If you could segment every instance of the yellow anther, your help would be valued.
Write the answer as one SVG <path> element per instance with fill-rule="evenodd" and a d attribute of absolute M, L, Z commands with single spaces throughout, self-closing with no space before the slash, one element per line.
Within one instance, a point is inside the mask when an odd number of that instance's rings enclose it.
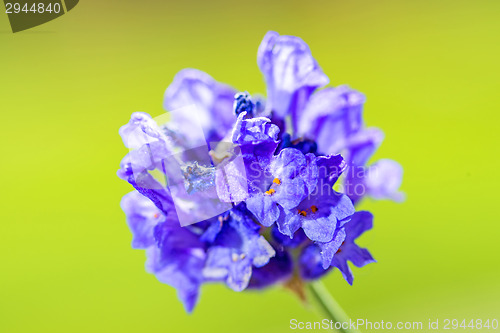
<path fill-rule="evenodd" d="M 282 184 L 281 183 L 280 179 L 276 178 L 274 178 L 273 183 L 278 185 Z"/>
<path fill-rule="evenodd" d="M 299 208 L 298 213 L 298 214 L 305 217 L 306 215 L 307 217 L 307 212 L 303 210 L 300 210 Z"/>
<path fill-rule="evenodd" d="M 313 204 L 310 208 L 312 212 L 312 213 L 316 213 L 318 211 L 318 207 L 314 205 Z"/>
<path fill-rule="evenodd" d="M 273 189 L 269 189 L 269 190 L 265 192 L 265 194 L 270 195 L 274 194 L 276 191 Z"/>

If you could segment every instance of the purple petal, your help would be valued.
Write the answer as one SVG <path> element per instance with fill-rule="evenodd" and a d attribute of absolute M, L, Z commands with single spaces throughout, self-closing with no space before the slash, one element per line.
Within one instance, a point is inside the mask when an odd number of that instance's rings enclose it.
<path fill-rule="evenodd" d="M 297 149 L 291 148 L 285 148 L 279 153 L 271 164 L 271 172 L 278 178 L 282 180 L 296 177 L 307 165 L 307 161 L 303 153 Z"/>
<path fill-rule="evenodd" d="M 135 249 L 145 249 L 154 244 L 153 229 L 164 217 L 163 213 L 147 198 L 142 195 L 136 190 L 125 195 L 122 199 L 121 206 L 127 217 L 127 223 L 133 235 L 132 246 Z"/>
<path fill-rule="evenodd" d="M 373 214 L 367 211 L 358 211 L 352 216 L 350 221 L 346 224 L 347 238 L 348 242 L 353 242 L 357 238 L 366 231 L 373 228 Z"/>
<path fill-rule="evenodd" d="M 297 37 L 291 36 L 281 36 L 273 31 L 269 31 L 265 36 L 259 47 L 258 52 L 257 60 L 259 67 L 263 74 L 267 85 L 268 107 L 275 112 L 278 116 L 283 117 L 288 114 L 296 114 L 307 100 L 314 89 L 328 84 L 329 80 L 312 56 L 309 48 L 303 40 Z"/>
<path fill-rule="evenodd" d="M 309 239 L 318 242 L 329 242 L 333 238 L 337 225 L 337 220 L 333 217 L 323 217 L 315 219 L 302 219 L 302 228 Z"/>
<path fill-rule="evenodd" d="M 232 134 L 232 142 L 242 145 L 247 143 L 256 144 L 265 141 L 276 141 L 279 131 L 279 127 L 271 123 L 270 119 L 263 117 L 245 119 L 246 112 L 242 112 L 238 117 L 234 126 Z"/>
<path fill-rule="evenodd" d="M 300 228 L 300 223 L 295 227 L 288 230 L 282 230 L 283 226 L 280 226 L 280 219 L 279 219 L 276 226 L 272 228 L 271 232 L 273 239 L 281 245 L 288 248 L 295 248 L 299 246 L 308 239 L 303 230 L 297 228 Z M 293 229 L 297 230 L 293 233 L 290 231 Z"/>
<path fill-rule="evenodd" d="M 341 271 L 344 277 L 349 284 L 353 284 L 353 276 L 348 264 L 347 261 L 353 262 L 357 267 L 361 267 L 369 263 L 375 262 L 375 261 L 369 252 L 365 249 L 361 248 L 354 242 L 363 232 L 372 228 L 373 224 L 373 216 L 370 212 L 362 211 L 354 214 L 349 222 L 346 223 L 345 228 L 346 235 L 344 241 L 331 260 L 331 266 L 336 267 Z"/>
<path fill-rule="evenodd" d="M 197 301 L 199 293 L 199 288 L 202 281 L 202 270 L 205 260 L 205 254 L 201 249 L 197 249 L 186 252 L 180 252 L 173 256 L 171 260 L 166 261 L 161 259 L 159 248 L 152 246 L 147 251 L 147 255 L 148 259 L 146 265 L 148 271 L 155 274 L 158 280 L 163 283 L 167 284 L 177 289 L 178 296 L 183 303 L 187 312 L 191 313 Z"/>
<path fill-rule="evenodd" d="M 267 227 L 271 226 L 278 218 L 280 214 L 280 210 L 276 203 L 272 200 L 270 196 L 263 194 L 259 194 L 261 195 L 256 195 L 246 200 L 246 204 L 249 211 L 250 211 L 254 214 L 261 224 Z"/>
<path fill-rule="evenodd" d="M 143 172 L 144 173 L 129 174 L 127 180 L 139 193 L 148 198 L 165 214 L 174 214 L 175 210 L 173 203 L 172 198 L 168 192 L 163 188 L 161 184 L 156 181 L 149 173 Z"/>
<path fill-rule="evenodd" d="M 335 257 L 334 257 L 333 261 L 336 263 L 331 265 L 340 270 L 345 280 L 351 285 L 353 284 L 353 280 L 354 278 L 351 270 L 348 264 L 347 265 L 347 261 L 339 260 L 337 261 Z"/>
<path fill-rule="evenodd" d="M 335 184 L 339 177 L 346 168 L 346 162 L 340 154 L 335 155 L 321 156 L 317 157 L 318 179 L 318 186 L 323 186 L 325 185 L 331 187 Z"/>
<path fill-rule="evenodd" d="M 300 216 L 296 214 L 292 214 L 288 213 L 290 214 L 280 214 L 280 216 L 278 220 L 277 219 L 277 224 L 279 232 L 286 236 L 290 238 L 292 238 L 294 234 L 302 225 L 302 221 Z"/>
<path fill-rule="evenodd" d="M 307 189 L 304 180 L 300 178 L 295 178 L 291 179 L 286 179 L 281 181 L 281 185 L 275 187 L 275 194 L 273 194 L 273 200 L 279 204 L 283 207 L 287 209 L 292 209 L 296 207 L 302 200 L 307 194 Z"/>
<path fill-rule="evenodd" d="M 251 259 L 252 265 L 256 267 L 260 267 L 264 266 L 269 262 L 270 258 L 274 256 L 275 252 L 273 248 L 263 236 L 257 236 L 250 239 L 244 248 L 245 252 Z"/>
<path fill-rule="evenodd" d="M 402 183 L 403 169 L 400 164 L 392 160 L 386 159 L 381 159 L 369 167 L 368 171 L 365 178 L 365 183 L 367 187 L 367 191 L 370 196 L 376 199 L 390 199 L 396 201 L 402 201 L 404 198 L 404 194 L 398 191 Z"/>
<path fill-rule="evenodd" d="M 323 269 L 321 262 L 321 249 L 315 244 L 311 244 L 304 248 L 300 254 L 298 261 L 299 272 L 301 277 L 306 280 L 314 280 L 319 278 L 329 272 L 331 268 Z"/>
<path fill-rule="evenodd" d="M 125 146 L 130 149 L 136 149 L 148 143 L 158 141 L 161 136 L 160 132 L 156 123 L 149 114 L 142 112 L 136 112 L 131 115 L 129 123 L 123 126 L 119 129 L 119 133 L 123 141 Z"/>
<path fill-rule="evenodd" d="M 362 267 L 370 263 L 373 263 L 377 261 L 375 260 L 367 249 L 358 247 L 359 246 L 355 246 L 354 248 L 353 246 L 352 252 L 349 258 L 350 261 L 357 267 Z"/>
<path fill-rule="evenodd" d="M 229 266 L 228 278 L 227 278 L 226 282 L 229 287 L 235 291 L 243 291 L 248 285 L 251 277 L 252 271 L 251 260 L 247 257 L 238 257 L 233 264 Z"/>
<path fill-rule="evenodd" d="M 362 109 L 365 99 L 362 94 L 345 86 L 325 88 L 313 94 L 307 104 L 298 124 L 298 135 L 316 139 L 318 146 L 318 150 L 323 153 L 332 154 L 339 153 L 346 144 L 350 136 L 360 130 L 363 124 L 362 115 Z"/>
<path fill-rule="evenodd" d="M 382 142 L 384 137 L 383 132 L 376 128 L 368 128 L 363 130 L 356 133 L 355 135 L 351 136 L 347 142 L 346 148 L 348 151 L 347 157 L 345 156 L 348 162 L 348 165 L 356 165 L 361 166 L 365 165 L 376 150 Z"/>
<path fill-rule="evenodd" d="M 336 204 L 331 207 L 331 211 L 332 213 L 337 219 L 338 220 L 342 222 L 346 222 L 355 212 L 355 210 L 352 202 L 349 197 L 343 194 L 338 194 L 333 197 L 336 197 Z"/>
<path fill-rule="evenodd" d="M 234 122 L 234 114 L 232 110 L 234 97 L 236 91 L 227 85 L 217 82 L 209 75 L 201 71 L 194 69 L 183 69 L 175 76 L 173 81 L 166 91 L 163 105 L 166 110 L 170 111 L 174 111 L 188 106 L 195 105 L 197 109 L 197 120 L 204 130 L 207 141 L 216 141 L 222 139 L 226 133 L 232 126 Z M 190 116 L 181 112 L 174 112 L 172 121 L 178 124 L 178 127 L 189 134 L 192 122 Z"/>
<path fill-rule="evenodd" d="M 271 258 L 268 264 L 262 267 L 258 268 L 254 267 L 252 270 L 252 276 L 250 281 L 248 287 L 249 288 L 261 289 L 280 282 L 285 281 L 291 277 L 293 269 L 293 264 L 292 260 L 289 255 L 286 251 L 278 251 L 275 257 Z"/>
<path fill-rule="evenodd" d="M 326 269 L 331 265 L 332 260 L 334 256 L 337 252 L 346 238 L 346 232 L 344 228 L 341 228 L 336 231 L 335 235 L 331 241 L 324 243 L 318 243 L 321 249 L 322 265 L 323 268 Z"/>

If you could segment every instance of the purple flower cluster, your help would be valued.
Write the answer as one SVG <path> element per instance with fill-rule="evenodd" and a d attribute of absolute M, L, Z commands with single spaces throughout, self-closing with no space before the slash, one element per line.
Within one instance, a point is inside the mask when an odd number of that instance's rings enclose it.
<path fill-rule="evenodd" d="M 198 70 L 186 69 L 178 73 L 165 93 L 164 108 L 171 112 L 170 122 L 160 124 L 145 113 L 135 112 L 129 123 L 121 127 L 120 134 L 129 152 L 122 161 L 118 176 L 134 186 L 135 190 L 123 197 L 121 204 L 133 235 L 132 248 L 147 250 L 147 269 L 161 281 L 174 287 L 188 312 L 192 311 L 197 301 L 200 287 L 205 282 L 221 281 L 235 291 L 264 287 L 293 280 L 306 281 L 319 278 L 336 267 L 348 282 L 352 285 L 353 277 L 347 261 L 359 267 L 375 261 L 367 250 L 356 246 L 355 239 L 372 227 L 373 214 L 365 211 L 355 211 L 354 205 L 366 196 L 381 199 L 402 200 L 402 194 L 398 192 L 402 175 L 402 168 L 395 161 L 381 160 L 370 166 L 366 164 L 382 141 L 382 132 L 364 125 L 362 115 L 364 95 L 345 86 L 325 87 L 330 81 L 312 56 L 308 46 L 300 38 L 268 32 L 259 47 L 257 61 L 267 83 L 267 99 L 251 97 L 247 92 L 240 93 Z M 187 217 L 194 217 L 197 223 L 183 223 Z"/>

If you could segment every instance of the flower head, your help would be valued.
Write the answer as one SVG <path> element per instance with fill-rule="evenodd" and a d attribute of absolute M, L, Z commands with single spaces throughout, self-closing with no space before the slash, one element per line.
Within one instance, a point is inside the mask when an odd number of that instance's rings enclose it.
<path fill-rule="evenodd" d="M 121 205 L 132 233 L 132 248 L 147 250 L 147 269 L 161 281 L 174 287 L 188 312 L 192 311 L 197 301 L 203 282 L 221 282 L 237 292 L 252 288 L 263 288 L 279 283 L 300 285 L 304 281 L 317 279 L 331 271 L 339 270 L 351 285 L 354 278 L 347 262 L 359 267 L 374 261 L 370 253 L 353 242 L 364 232 L 372 228 L 373 216 L 368 212 L 355 212 L 355 204 L 367 195 L 377 199 L 401 199 L 400 187 L 402 169 L 395 161 L 383 159 L 364 170 L 382 139 L 381 131 L 365 126 L 362 116 L 365 96 L 346 86 L 322 88 L 330 82 L 313 57 L 307 44 L 298 37 L 280 35 L 271 31 L 264 38 L 258 50 L 257 62 L 267 84 L 267 100 L 250 96 L 247 92 L 239 93 L 205 73 L 194 69 L 185 69 L 178 73 L 165 93 L 164 108 L 171 112 L 171 122 L 157 122 L 146 113 L 136 112 L 119 131 L 129 152 L 121 162 L 118 176 L 132 185 L 135 190 L 123 197 Z"/>

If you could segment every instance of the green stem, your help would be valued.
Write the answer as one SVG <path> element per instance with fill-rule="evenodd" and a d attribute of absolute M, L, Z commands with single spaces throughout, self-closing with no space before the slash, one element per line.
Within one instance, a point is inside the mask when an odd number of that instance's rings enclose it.
<path fill-rule="evenodd" d="M 311 294 L 314 298 L 319 306 L 322 312 L 326 315 L 332 320 L 334 324 L 338 322 L 342 326 L 347 326 L 347 328 L 342 328 L 338 329 L 339 332 L 346 333 L 360 333 L 360 331 L 356 329 L 349 328 L 350 319 L 341 307 L 330 294 L 329 292 L 321 281 L 317 280 L 312 282 L 308 284 L 308 288 Z"/>

